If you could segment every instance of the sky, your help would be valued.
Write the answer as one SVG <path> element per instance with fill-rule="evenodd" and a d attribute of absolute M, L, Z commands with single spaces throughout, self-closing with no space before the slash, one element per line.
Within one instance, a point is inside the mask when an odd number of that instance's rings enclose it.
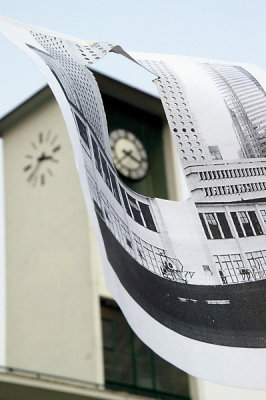
<path fill-rule="evenodd" d="M 265 22 L 266 8 L 266 0 L 136 0 L 132 1 L 118 0 L 76 0 L 72 2 L 68 0 L 47 0 L 40 2 L 29 0 L 2 0 L 0 7 L 0 14 L 27 24 L 46 28 L 84 39 L 108 42 L 121 45 L 125 50 L 141 52 L 164 53 L 252 63 L 266 69 L 266 26 Z M 45 85 L 45 80 L 38 71 L 34 63 L 4 37 L 0 35 L 0 52 L 1 56 L 0 71 L 0 116 L 5 115 Z M 99 62 L 94 68 L 113 77 L 155 95 L 156 91 L 146 72 L 120 56 L 108 55 L 105 60 Z"/>

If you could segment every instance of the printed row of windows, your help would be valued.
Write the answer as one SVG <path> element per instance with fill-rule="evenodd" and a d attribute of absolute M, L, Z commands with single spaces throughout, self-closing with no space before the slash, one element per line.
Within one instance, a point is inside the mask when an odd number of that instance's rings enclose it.
<path fill-rule="evenodd" d="M 106 224 L 119 242 L 130 255 L 134 257 L 134 247 L 133 247 L 130 233 L 128 225 L 117 213 L 111 205 L 107 198 L 106 198 L 102 192 L 98 192 L 98 202 L 95 201 L 94 205 L 96 210 L 101 216 L 105 221 Z"/>
<path fill-rule="evenodd" d="M 87 150 L 90 150 L 90 146 L 88 138 L 87 129 L 85 125 L 79 117 L 75 114 L 75 116 L 78 128 L 80 135 L 85 143 L 87 147 L 86 151 Z"/>
<path fill-rule="evenodd" d="M 143 226 L 153 231 L 157 231 L 153 218 L 150 211 L 150 207 L 145 203 L 140 202 L 134 198 L 128 193 L 125 190 L 119 183 L 114 172 L 112 167 L 99 150 L 99 146 L 91 134 L 92 146 L 96 167 L 99 172 L 103 178 L 108 187 L 113 194 L 116 199 L 122 207 L 125 207 L 127 213 L 130 217 Z M 87 131 L 86 126 L 76 114 L 75 116 L 80 135 L 85 143 L 89 151 L 90 149 L 90 145 Z M 122 202 L 121 197 L 123 200 Z"/>
<path fill-rule="evenodd" d="M 143 266 L 147 269 L 158 275 L 171 280 L 186 282 L 186 278 L 192 279 L 195 273 L 196 272 L 189 271 L 183 272 L 183 266 L 179 260 L 168 256 L 166 253 L 165 249 L 157 247 L 143 240 L 133 232 L 130 233 L 128 226 L 120 217 L 113 208 L 108 200 L 101 191 L 99 194 L 99 201 L 94 203 L 97 211 L 105 221 L 110 230 L 128 253 L 133 257 Z"/>
<path fill-rule="evenodd" d="M 241 254 L 214 255 L 214 259 L 215 263 L 218 267 L 218 270 L 223 283 L 224 284 L 237 283 L 241 282 L 261 280 L 266 278 L 266 250 L 258 250 L 260 251 L 246 252 L 245 255 L 246 262 L 245 264 Z"/>
<path fill-rule="evenodd" d="M 266 182 L 255 182 L 257 183 L 240 184 L 234 185 L 220 186 L 210 187 L 204 188 L 205 196 L 209 197 L 214 196 L 223 195 L 234 194 L 245 193 L 249 192 L 262 191 L 266 190 Z"/>
<path fill-rule="evenodd" d="M 138 236 L 134 233 L 134 237 L 135 243 L 137 250 L 137 260 L 148 269 L 154 272 L 159 275 L 171 280 L 177 281 L 181 281 L 186 282 L 185 275 L 183 270 L 183 266 L 180 260 L 169 257 L 166 253 L 165 249 L 159 248 L 143 240 Z M 191 271 L 190 279 L 196 273 Z"/>
<path fill-rule="evenodd" d="M 209 180 L 218 179 L 237 178 L 241 177 L 260 176 L 264 176 L 266 171 L 266 167 L 255 167 L 251 168 L 231 169 L 230 169 L 211 171 L 203 171 L 199 172 L 200 180 Z"/>
<path fill-rule="evenodd" d="M 206 235 L 207 239 L 226 239 L 233 238 L 234 236 L 228 221 L 228 217 L 225 212 L 213 212 L 209 213 L 199 213 L 199 215 L 204 231 Z M 231 225 L 235 227 L 238 236 L 239 238 L 259 235 L 263 235 L 263 230 L 255 211 L 240 211 L 236 212 L 230 212 Z M 266 225 L 266 210 L 261 210 L 261 215 L 263 219 Z"/>

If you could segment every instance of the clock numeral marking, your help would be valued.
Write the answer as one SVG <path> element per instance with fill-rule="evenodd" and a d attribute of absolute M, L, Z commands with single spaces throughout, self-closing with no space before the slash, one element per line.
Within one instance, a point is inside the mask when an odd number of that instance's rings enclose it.
<path fill-rule="evenodd" d="M 24 156 L 29 159 L 33 159 L 33 156 L 29 155 Z"/>
<path fill-rule="evenodd" d="M 59 145 L 57 146 L 51 151 L 55 152 L 59 151 L 61 148 L 61 146 Z"/>
<path fill-rule="evenodd" d="M 50 176 L 54 176 L 53 175 L 52 171 L 48 168 L 47 167 L 47 171 Z"/>
<path fill-rule="evenodd" d="M 31 146 L 34 147 L 32 148 L 36 150 L 37 148 L 36 144 L 33 142 L 31 142 Z"/>
<path fill-rule="evenodd" d="M 42 143 L 43 141 L 43 134 L 41 131 L 39 134 L 39 142 Z"/>
<path fill-rule="evenodd" d="M 45 183 L 45 175 L 43 174 L 41 174 L 41 184 L 44 185 Z"/>
<path fill-rule="evenodd" d="M 27 171 L 30 169 L 31 169 L 32 166 L 30 165 L 26 165 L 28 166 L 25 166 L 23 170 L 26 172 Z"/>

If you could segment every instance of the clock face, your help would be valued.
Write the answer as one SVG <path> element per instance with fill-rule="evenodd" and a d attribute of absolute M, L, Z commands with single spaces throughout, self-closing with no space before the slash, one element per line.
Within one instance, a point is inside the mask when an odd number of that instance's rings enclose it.
<path fill-rule="evenodd" d="M 148 170 L 148 159 L 146 151 L 143 145 L 139 139 L 131 132 L 127 131 L 123 129 L 118 129 L 110 132 L 110 142 L 112 154 L 114 165 L 118 172 L 124 176 L 133 180 L 138 180 L 144 177 Z"/>
<path fill-rule="evenodd" d="M 35 139 L 31 141 L 29 150 L 25 156 L 25 165 L 23 171 L 26 176 L 26 181 L 34 187 L 40 185 L 38 186 L 42 186 L 46 184 L 48 180 L 52 177 L 59 161 L 59 154 L 62 146 L 58 142 L 58 137 L 49 130 L 49 131 L 44 134 L 43 132 L 38 133 Z"/>

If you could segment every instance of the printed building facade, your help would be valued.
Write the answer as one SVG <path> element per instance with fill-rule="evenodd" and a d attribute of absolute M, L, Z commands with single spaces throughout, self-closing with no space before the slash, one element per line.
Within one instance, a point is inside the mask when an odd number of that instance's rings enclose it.
<path fill-rule="evenodd" d="M 214 81 L 223 95 L 225 102 L 233 120 L 234 128 L 240 144 L 242 153 L 240 156 L 248 158 L 266 157 L 266 141 L 265 137 L 266 127 L 266 94 L 263 88 L 255 78 L 247 70 L 242 67 L 238 66 L 219 64 L 207 64 L 203 64 L 205 69 Z"/>

